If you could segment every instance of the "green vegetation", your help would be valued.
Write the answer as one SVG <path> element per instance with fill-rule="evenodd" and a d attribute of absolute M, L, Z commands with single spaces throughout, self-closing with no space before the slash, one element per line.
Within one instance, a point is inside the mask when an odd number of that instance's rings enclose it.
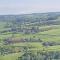
<path fill-rule="evenodd" d="M 58 12 L 54 12 L 56 13 L 50 12 L 52 13 L 36 13 L 32 14 L 16 15 L 1 15 L 0 18 L 0 60 L 60 60 L 60 13 Z"/>

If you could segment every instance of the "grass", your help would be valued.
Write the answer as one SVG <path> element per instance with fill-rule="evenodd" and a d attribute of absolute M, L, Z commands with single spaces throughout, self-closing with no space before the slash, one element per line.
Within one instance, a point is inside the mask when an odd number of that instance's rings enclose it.
<path fill-rule="evenodd" d="M 38 42 L 27 42 L 29 43 L 26 42 L 24 43 L 17 43 L 9 45 L 10 46 L 24 46 L 31 47 L 40 48 L 44 46 L 40 43 Z"/>
<path fill-rule="evenodd" d="M 24 54 L 21 52 L 19 53 L 14 53 L 3 56 L 0 56 L 0 60 L 17 60 L 17 58 L 22 56 Z"/>
<path fill-rule="evenodd" d="M 47 42 L 47 41 L 51 42 L 52 41 L 58 43 L 60 42 L 60 25 L 56 25 L 58 26 L 49 26 L 41 27 L 41 29 L 47 29 L 52 27 L 53 28 L 47 31 L 40 32 L 35 34 L 22 34 L 20 33 L 14 34 L 14 38 L 35 38 L 33 37 L 38 38 L 40 38 L 43 42 Z M 24 46 L 31 47 L 29 50 L 33 52 L 35 52 L 39 50 L 39 51 L 43 51 L 43 50 L 47 52 L 50 51 L 60 51 L 60 45 L 52 46 L 46 47 L 41 44 L 43 43 L 37 42 L 28 42 L 30 43 L 24 42 L 26 43 L 18 43 L 12 44 L 8 46 L 5 47 L 16 46 Z M 0 56 L 0 60 L 15 60 L 19 57 L 22 56 L 23 53 L 21 51 L 20 53 L 16 53 L 10 54 L 4 56 Z M 11 37 L 12 36 L 12 32 L 6 32 L 1 35 L 0 36 L 0 41 L 4 39 L 4 38 Z M 4 30 L 2 26 L 1 28 Z"/>

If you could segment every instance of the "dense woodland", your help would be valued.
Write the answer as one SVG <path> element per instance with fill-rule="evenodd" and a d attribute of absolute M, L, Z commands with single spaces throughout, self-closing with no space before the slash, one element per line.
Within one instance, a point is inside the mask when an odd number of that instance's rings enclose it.
<path fill-rule="evenodd" d="M 60 60 L 60 12 L 49 12 L 47 13 L 35 13 L 29 14 L 13 15 L 0 15 L 0 60 L 8 60 L 6 59 L 11 60 Z"/>

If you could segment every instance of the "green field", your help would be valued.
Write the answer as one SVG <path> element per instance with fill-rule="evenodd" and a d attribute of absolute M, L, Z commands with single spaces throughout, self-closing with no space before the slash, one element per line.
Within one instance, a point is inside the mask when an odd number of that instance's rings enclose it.
<path fill-rule="evenodd" d="M 57 13 L 58 14 L 50 13 L 49 14 L 47 13 L 43 14 L 37 14 L 33 15 L 35 14 L 20 15 L 16 16 L 18 15 L 14 16 L 14 14 L 11 18 L 11 16 L 7 16 L 7 17 L 6 19 L 4 15 L 2 19 L 0 17 L 1 22 L 0 20 L 0 60 L 29 60 L 30 58 L 30 60 L 32 59 L 33 60 L 37 59 L 35 60 L 53 60 L 51 59 L 55 60 L 59 59 L 60 60 L 60 15 Z M 27 58 L 29 57 L 29 59 Z"/>

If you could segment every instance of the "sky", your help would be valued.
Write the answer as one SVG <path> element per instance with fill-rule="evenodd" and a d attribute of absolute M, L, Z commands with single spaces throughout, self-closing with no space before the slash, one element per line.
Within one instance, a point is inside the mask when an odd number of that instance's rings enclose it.
<path fill-rule="evenodd" d="M 3 14 L 1 15 L 8 14 L 24 14 L 33 13 L 37 13 L 50 12 L 60 12 L 60 0 L 0 0 L 0 15 Z"/>

